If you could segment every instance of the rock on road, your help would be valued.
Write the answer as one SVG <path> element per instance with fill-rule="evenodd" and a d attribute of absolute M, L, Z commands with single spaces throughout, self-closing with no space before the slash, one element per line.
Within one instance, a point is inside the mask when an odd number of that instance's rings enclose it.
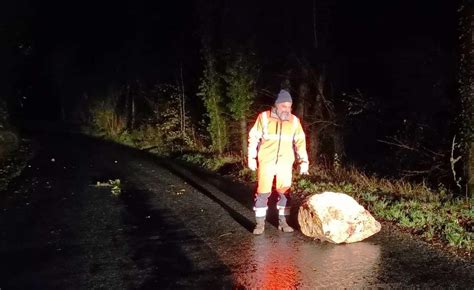
<path fill-rule="evenodd" d="M 7 191 L 0 194 L 0 289 L 174 289 L 178 288 L 209 289 L 289 289 L 367 287 L 474 288 L 474 266 L 470 263 L 450 258 L 420 242 L 411 240 L 409 236 L 382 228 L 381 232 L 363 242 L 339 245 L 318 242 L 304 236 L 299 232 L 288 234 L 277 231 L 275 224 L 267 223 L 266 232 L 260 236 L 253 236 L 252 187 L 234 182 L 169 160 L 160 159 L 140 151 L 78 135 L 50 134 L 36 137 L 38 148 L 36 154 L 22 174 L 11 183 Z M 112 195 L 110 187 L 96 186 L 97 182 L 108 182 L 109 179 L 121 179 L 122 193 L 117 196 Z"/>

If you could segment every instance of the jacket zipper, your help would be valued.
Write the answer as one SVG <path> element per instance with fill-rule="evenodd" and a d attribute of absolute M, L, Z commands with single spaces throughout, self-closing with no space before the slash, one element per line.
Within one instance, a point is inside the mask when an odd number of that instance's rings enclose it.
<path fill-rule="evenodd" d="M 281 142 L 282 126 L 282 121 L 280 120 L 279 119 L 276 127 L 276 131 L 277 131 L 276 133 L 278 133 L 278 128 L 278 124 L 280 125 L 280 129 L 278 142 L 278 146 L 276 159 L 275 164 L 277 164 L 278 163 L 279 155 L 280 146 Z"/>

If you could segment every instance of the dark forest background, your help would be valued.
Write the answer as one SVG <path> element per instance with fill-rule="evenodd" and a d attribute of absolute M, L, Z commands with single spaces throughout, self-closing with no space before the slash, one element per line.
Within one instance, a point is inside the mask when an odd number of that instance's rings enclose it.
<path fill-rule="evenodd" d="M 229 131 L 228 142 L 218 153 L 243 151 L 238 122 L 243 120 L 249 127 L 259 111 L 266 109 L 273 104 L 275 94 L 282 88 L 289 89 L 294 99 L 294 112 L 303 120 L 313 163 L 332 166 L 336 163 L 350 164 L 384 176 L 401 177 L 455 186 L 452 169 L 453 138 L 459 132 L 462 107 L 459 87 L 461 3 L 456 1 L 376 1 L 320 0 L 291 2 L 287 1 L 256 1 L 200 0 L 163 3 L 156 1 L 35 1 L 20 0 L 1 2 L 0 86 L 6 126 L 22 126 L 26 120 L 45 120 L 72 125 L 87 123 L 91 117 L 88 107 L 95 101 L 115 96 L 115 106 L 127 118 L 120 133 L 146 128 L 152 117 L 171 118 L 165 102 L 176 97 L 186 116 L 180 118 L 181 126 L 193 126 L 192 137 L 194 146 L 215 145 L 209 125 L 213 117 L 205 103 L 206 93 L 202 86 L 209 77 L 210 62 L 217 75 L 223 111 L 231 97 L 229 75 L 243 66 L 234 66 L 238 55 L 244 68 L 239 74 L 249 77 L 250 96 L 249 109 L 241 119 L 230 117 L 231 113 L 222 113 Z"/>

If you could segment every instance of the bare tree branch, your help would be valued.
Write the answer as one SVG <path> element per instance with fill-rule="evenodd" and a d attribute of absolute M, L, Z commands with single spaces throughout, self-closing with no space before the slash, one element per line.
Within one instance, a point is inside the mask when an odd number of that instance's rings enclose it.
<path fill-rule="evenodd" d="M 405 143 L 395 138 L 391 137 L 392 142 L 385 140 L 381 140 L 379 139 L 376 141 L 386 144 L 394 146 L 411 151 L 416 152 L 418 152 L 426 156 L 432 156 L 434 155 L 439 157 L 443 157 L 446 155 L 445 154 L 438 152 L 436 152 L 424 146 L 420 146 L 420 148 L 416 148 Z"/>
<path fill-rule="evenodd" d="M 456 176 L 455 165 L 461 158 L 463 156 L 459 156 L 455 158 L 454 157 L 454 150 L 457 144 L 455 141 L 456 137 L 455 135 L 453 138 L 451 150 L 451 156 L 450 158 L 451 168 L 453 175 L 454 180 L 458 188 L 462 189 L 460 182 L 462 178 L 461 177 L 457 178 Z"/>

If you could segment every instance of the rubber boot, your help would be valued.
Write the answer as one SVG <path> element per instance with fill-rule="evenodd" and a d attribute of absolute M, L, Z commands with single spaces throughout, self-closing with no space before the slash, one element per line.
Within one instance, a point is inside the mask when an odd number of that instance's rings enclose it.
<path fill-rule="evenodd" d="M 265 226 L 265 217 L 256 217 L 256 225 L 253 231 L 253 234 L 258 235 L 263 234 Z"/>
<path fill-rule="evenodd" d="M 292 232 L 295 230 L 287 224 L 286 217 L 288 216 L 283 215 L 279 215 L 279 224 L 278 229 L 284 232 Z"/>

